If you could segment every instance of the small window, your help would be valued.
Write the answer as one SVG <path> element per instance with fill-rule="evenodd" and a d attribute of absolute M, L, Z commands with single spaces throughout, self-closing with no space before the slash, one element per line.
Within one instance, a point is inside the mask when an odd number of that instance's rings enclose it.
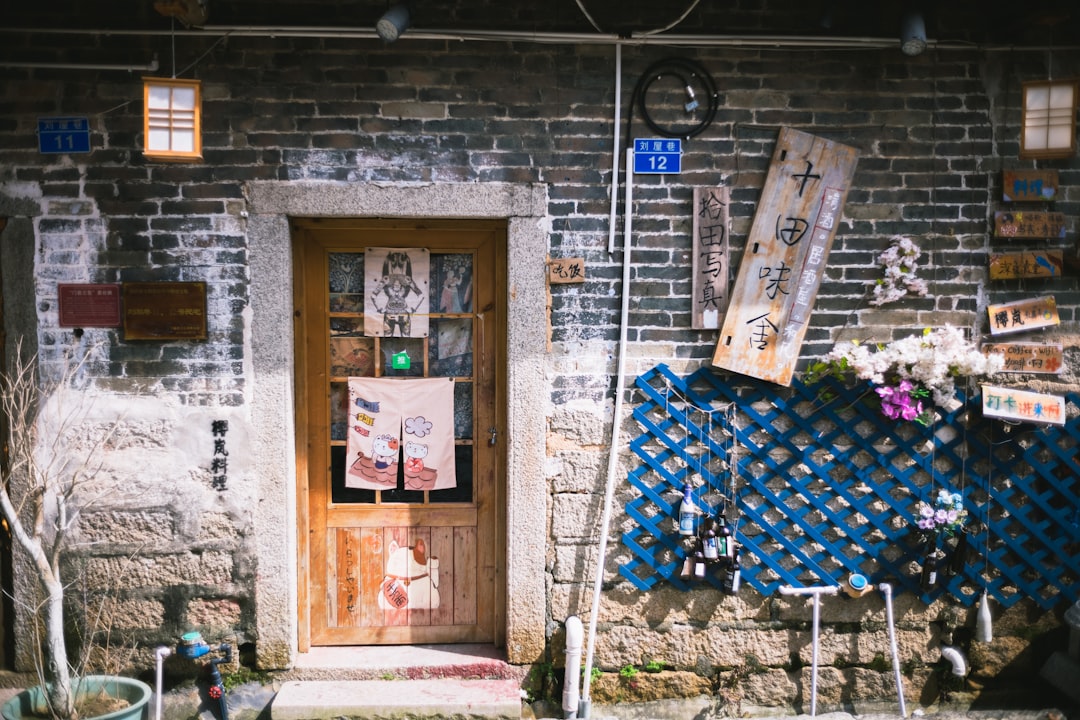
<path fill-rule="evenodd" d="M 1076 138 L 1077 84 L 1075 80 L 1065 81 L 1039 81 L 1023 83 L 1023 123 L 1020 158 L 1044 159 L 1073 157 L 1076 149 Z"/>
<path fill-rule="evenodd" d="M 149 158 L 167 160 L 201 159 L 201 95 L 200 80 L 144 78 L 144 154 Z"/>

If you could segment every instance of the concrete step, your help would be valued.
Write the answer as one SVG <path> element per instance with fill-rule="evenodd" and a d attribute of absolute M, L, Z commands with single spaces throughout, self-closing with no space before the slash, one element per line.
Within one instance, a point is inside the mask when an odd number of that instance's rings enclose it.
<path fill-rule="evenodd" d="M 477 679 L 439 678 L 435 679 L 394 680 L 288 681 L 279 688 L 270 708 L 271 720 L 418 720 L 452 718 L 456 720 L 521 720 L 521 698 L 519 681 L 506 679 Z"/>

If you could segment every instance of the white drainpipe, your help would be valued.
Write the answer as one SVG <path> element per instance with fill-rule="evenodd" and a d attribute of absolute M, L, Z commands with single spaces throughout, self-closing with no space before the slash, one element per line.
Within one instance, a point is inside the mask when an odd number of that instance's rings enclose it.
<path fill-rule="evenodd" d="M 162 716 L 163 688 L 163 667 L 164 659 L 170 655 L 172 651 L 170 647 L 164 646 L 158 646 L 155 651 L 156 694 L 155 701 L 155 720 L 161 720 Z"/>
<path fill-rule="evenodd" d="M 953 646 L 942 646 L 940 650 L 942 658 L 951 663 L 952 667 L 952 675 L 959 677 L 964 677 L 967 673 L 967 662 L 965 657 L 959 649 Z"/>
<path fill-rule="evenodd" d="M 565 657 L 564 684 L 562 706 L 566 720 L 572 720 L 577 717 L 579 702 L 579 669 L 581 665 L 583 630 L 580 618 L 576 616 L 569 616 L 565 623 L 565 632 L 566 640 Z"/>

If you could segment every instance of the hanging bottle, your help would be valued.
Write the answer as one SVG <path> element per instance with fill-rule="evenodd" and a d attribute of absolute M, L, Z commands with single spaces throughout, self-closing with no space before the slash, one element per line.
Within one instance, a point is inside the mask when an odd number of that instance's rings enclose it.
<path fill-rule="evenodd" d="M 728 567 L 725 574 L 722 586 L 724 592 L 733 595 L 738 594 L 741 583 L 741 567 L 738 550 L 736 549 L 731 559 L 730 565 Z"/>
<path fill-rule="evenodd" d="M 966 530 L 961 527 L 957 533 L 956 544 L 948 560 L 947 567 L 947 571 L 950 576 L 960 574 L 967 563 L 968 555 L 968 538 Z"/>
<path fill-rule="evenodd" d="M 974 639 L 978 642 L 988 643 L 992 641 L 993 636 L 992 629 L 992 619 L 989 606 L 988 590 L 984 589 L 980 599 L 977 614 Z"/>
<path fill-rule="evenodd" d="M 721 558 L 730 562 L 734 554 L 734 540 L 726 518 L 726 514 L 722 511 L 719 517 L 718 524 L 719 526 L 717 531 L 718 535 L 719 554 Z"/>
<path fill-rule="evenodd" d="M 924 557 L 920 581 L 921 588 L 924 592 L 928 592 L 937 587 L 940 581 L 940 570 L 941 562 L 945 557 L 944 552 L 937 548 L 935 548 Z"/>
<path fill-rule="evenodd" d="M 678 524 L 680 535 L 686 537 L 695 536 L 695 522 L 698 511 L 691 497 L 691 486 L 688 482 L 683 484 L 683 497 L 679 507 Z"/>
<path fill-rule="evenodd" d="M 698 540 L 694 552 L 694 580 L 703 580 L 706 575 L 706 564 L 703 547 L 701 540 Z"/>
<path fill-rule="evenodd" d="M 702 527 L 702 539 L 704 559 L 708 562 L 715 562 L 720 557 L 719 546 L 719 541 L 715 527 L 715 521 L 710 517 L 706 517 L 703 522 Z"/>

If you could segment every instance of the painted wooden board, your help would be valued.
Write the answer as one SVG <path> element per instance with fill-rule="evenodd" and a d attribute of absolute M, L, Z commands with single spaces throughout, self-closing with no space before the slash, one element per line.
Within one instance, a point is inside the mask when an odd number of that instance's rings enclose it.
<path fill-rule="evenodd" d="M 999 335 L 1054 326 L 1060 324 L 1055 298 L 1051 296 L 1043 296 L 1037 298 L 989 305 L 987 309 L 990 325 L 991 335 Z"/>
<path fill-rule="evenodd" d="M 552 284 L 562 284 L 583 283 L 585 279 L 585 259 L 580 257 L 568 258 L 548 260 L 548 282 Z"/>
<path fill-rule="evenodd" d="M 1059 374 L 1063 368 L 1063 345 L 1059 343 L 1050 344 L 1034 343 L 988 343 L 981 346 L 982 352 L 987 355 L 996 353 L 1004 357 L 1004 372 L 1051 374 Z"/>
<path fill-rule="evenodd" d="M 1047 202 L 1052 201 L 1056 198 L 1058 189 L 1058 172 L 1054 170 L 1003 170 L 1003 202 Z"/>
<path fill-rule="evenodd" d="M 994 217 L 994 238 L 1051 238 L 1064 239 L 1066 231 L 1066 221 L 1064 213 L 1057 212 L 1009 211 L 996 211 Z"/>
<path fill-rule="evenodd" d="M 790 384 L 808 322 L 855 169 L 858 154 L 856 149 L 789 128 L 781 129 L 712 361 L 715 366 L 786 386 Z"/>
<path fill-rule="evenodd" d="M 1065 397 L 1022 390 L 988 385 L 982 385 L 983 411 L 984 416 L 1016 421 L 1022 421 L 1058 425 L 1064 425 L 1066 420 Z"/>
<path fill-rule="evenodd" d="M 1061 277 L 1064 266 L 1063 250 L 1040 250 L 1033 251 L 1002 253 L 991 253 L 989 267 L 990 280 Z"/>
<path fill-rule="evenodd" d="M 702 188 L 697 186 L 693 192 L 692 268 L 691 273 L 691 328 L 696 329 L 717 329 L 728 305 L 730 261 L 728 230 L 729 226 L 729 189 L 725 187 Z"/>

